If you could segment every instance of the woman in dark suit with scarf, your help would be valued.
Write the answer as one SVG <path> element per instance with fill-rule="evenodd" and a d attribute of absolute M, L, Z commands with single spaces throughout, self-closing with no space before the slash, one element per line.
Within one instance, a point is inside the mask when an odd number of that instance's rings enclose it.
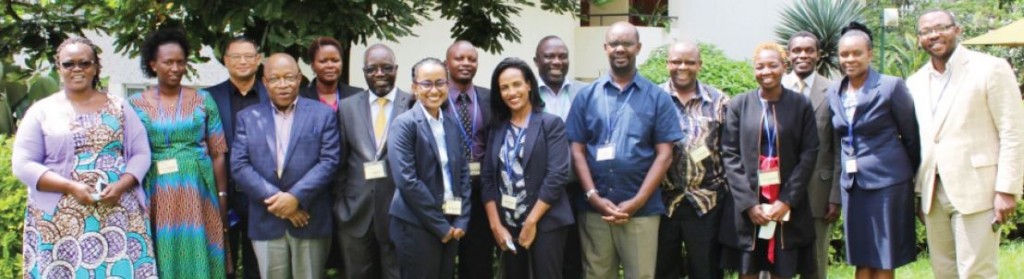
<path fill-rule="evenodd" d="M 500 98 L 492 98 L 490 106 L 495 116 L 482 168 L 482 191 L 481 196 L 495 241 L 502 251 L 501 258 L 505 278 L 561 278 L 564 246 L 569 227 L 574 221 L 565 189 L 568 180 L 569 148 L 565 132 L 565 125 L 558 116 L 542 112 L 544 105 L 539 94 L 536 76 L 526 63 L 516 58 L 505 58 L 493 72 L 491 88 L 500 93 Z"/>
<path fill-rule="evenodd" d="M 722 157 L 733 198 L 725 199 L 722 224 L 718 239 L 723 243 L 723 268 L 737 271 L 741 278 L 757 278 L 760 271 L 769 271 L 774 278 L 789 278 L 812 273 L 815 265 L 812 245 L 815 237 L 810 209 L 806 204 L 807 196 L 806 186 L 812 173 L 818 144 L 814 112 L 809 100 L 799 93 L 783 88 L 780 81 L 786 69 L 786 51 L 777 43 L 764 43 L 757 47 L 754 54 L 755 74 L 760 88 L 736 97 L 729 104 L 722 140 Z"/>

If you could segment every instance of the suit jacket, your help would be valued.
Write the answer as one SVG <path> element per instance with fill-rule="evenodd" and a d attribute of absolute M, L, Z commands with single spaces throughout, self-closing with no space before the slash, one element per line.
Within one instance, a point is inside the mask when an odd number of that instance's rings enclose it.
<path fill-rule="evenodd" d="M 339 149 L 337 123 L 333 111 L 319 102 L 302 98 L 297 98 L 285 161 L 281 177 L 277 177 L 275 125 L 273 115 L 275 109 L 271 103 L 252 106 L 240 112 L 235 140 L 231 149 L 231 171 L 236 184 L 250 198 L 249 237 L 254 240 L 271 240 L 283 237 L 286 230 L 294 237 L 303 238 L 327 237 L 331 235 L 330 197 L 326 194 L 339 160 Z M 269 213 L 263 200 L 281 191 L 287 192 L 298 198 L 300 208 L 306 210 L 310 216 L 308 226 L 294 229 L 289 221 L 279 218 Z"/>
<path fill-rule="evenodd" d="M 758 90 L 734 97 L 729 103 L 722 139 L 722 158 L 732 195 L 730 199 L 725 199 L 719 240 L 726 246 L 753 252 L 757 226 L 749 218 L 745 210 L 760 204 L 759 197 L 758 171 L 763 107 L 759 99 Z M 790 221 L 781 223 L 779 236 L 782 240 L 782 249 L 791 249 L 812 244 L 815 237 L 812 217 L 807 204 L 807 184 L 811 177 L 819 145 L 813 108 L 808 98 L 785 88 L 776 106 L 778 133 L 781 182 L 779 200 L 788 204 L 791 208 Z"/>
<path fill-rule="evenodd" d="M 477 95 L 476 99 L 482 119 L 482 126 L 478 127 L 473 136 L 474 139 L 480 138 L 479 143 L 486 145 L 487 140 L 489 135 L 489 131 L 492 124 L 492 114 L 490 110 L 491 94 L 489 89 L 478 86 L 474 86 Z M 454 116 L 454 111 L 456 107 L 453 102 L 449 102 L 447 111 Z M 471 157 L 475 160 L 482 161 L 483 153 L 476 153 Z M 480 186 L 474 179 L 473 188 L 478 191 Z M 454 117 L 456 124 L 461 125 L 460 119 Z M 474 146 L 478 142 L 474 140 Z M 482 152 L 486 153 L 486 148 Z M 454 96 L 449 96 L 450 98 L 454 98 Z M 457 133 L 462 134 L 458 130 Z"/>
<path fill-rule="evenodd" d="M 848 89 L 849 77 L 845 78 L 839 83 L 830 86 L 828 96 L 831 110 L 833 114 L 832 122 L 835 129 L 835 137 L 845 144 L 851 142 L 849 127 L 853 123 L 853 158 L 848 153 L 850 147 L 840 145 L 841 150 L 838 157 L 841 168 L 840 183 L 844 189 L 850 189 L 856 183 L 858 188 L 871 190 L 884 188 L 895 185 L 902 185 L 911 181 L 920 163 L 920 145 L 918 125 L 914 113 L 914 103 L 903 81 L 899 78 L 880 74 L 873 69 L 869 69 L 868 76 L 861 90 L 862 94 L 857 97 L 857 104 L 853 121 L 849 120 L 843 102 L 843 93 Z M 849 173 L 846 167 L 846 162 L 854 158 L 857 163 L 857 173 Z"/>
<path fill-rule="evenodd" d="M 338 183 L 333 187 L 334 193 L 333 211 L 339 223 L 339 227 L 342 232 L 354 237 L 366 236 L 372 222 L 378 241 L 391 242 L 388 233 L 388 210 L 395 191 L 394 180 L 390 179 L 391 174 L 385 170 L 387 178 L 369 180 L 365 178 L 364 164 L 371 161 L 386 160 L 387 148 L 383 148 L 379 154 L 373 128 L 374 117 L 371 113 L 369 102 L 370 91 L 364 91 L 342 101 L 338 109 L 339 128 L 342 135 L 340 141 L 343 160 L 336 173 Z M 410 94 L 396 89 L 391 113 L 387 119 L 392 120 L 408 110 L 408 104 L 413 98 Z"/>
<path fill-rule="evenodd" d="M 532 211 L 538 199 L 548 204 L 550 208 L 537 224 L 538 231 L 547 231 L 571 224 L 574 220 L 565 188 L 568 181 L 568 174 L 570 153 L 564 123 L 557 115 L 541 112 L 533 112 L 527 124 L 522 162 L 526 196 L 524 203 L 528 205 L 527 214 Z M 506 122 L 502 124 L 496 124 L 491 131 L 481 172 L 481 197 L 484 204 L 491 201 L 496 201 L 499 212 L 507 210 L 501 204 L 501 188 L 504 184 L 501 174 L 502 165 L 500 159 L 502 155 L 500 151 L 505 142 L 510 123 Z"/>
<path fill-rule="evenodd" d="M 305 86 L 301 88 L 299 93 L 300 97 L 308 98 L 319 102 L 319 95 L 316 86 L 317 82 L 315 78 Z M 365 90 L 358 87 L 349 86 L 349 85 L 338 82 L 337 88 L 340 95 L 340 100 L 342 100 L 357 94 Z"/>
<path fill-rule="evenodd" d="M 217 106 L 220 115 L 222 126 L 225 132 L 225 137 L 229 148 L 229 152 L 235 137 L 233 119 L 235 117 L 232 113 L 231 104 L 231 93 L 236 90 L 230 79 L 226 81 L 206 89 L 213 98 Z M 231 208 L 235 210 L 244 218 L 248 215 L 248 200 L 240 190 L 234 185 L 233 181 L 229 181 L 227 190 L 231 192 L 230 201 Z M 256 80 L 253 86 L 259 96 L 261 104 L 270 103 L 265 86 L 263 85 L 262 81 Z M 230 156 L 227 156 L 226 165 L 231 166 Z"/>
<path fill-rule="evenodd" d="M 444 200 L 444 188 L 442 168 L 435 140 L 422 105 L 416 105 L 392 121 L 388 138 L 388 163 L 396 188 L 390 209 L 390 215 L 422 228 L 432 233 L 440 240 L 454 227 L 466 230 L 469 220 L 471 190 L 468 165 L 463 156 L 461 145 L 462 138 L 458 126 L 458 121 L 453 114 L 442 109 L 444 131 L 446 140 L 448 161 L 450 169 L 453 195 L 461 199 L 462 213 L 454 219 L 449 219 L 443 214 L 442 207 Z"/>
<path fill-rule="evenodd" d="M 816 161 L 811 178 L 807 183 L 808 203 L 814 218 L 823 218 L 827 212 L 828 204 L 840 204 L 841 200 L 837 177 L 839 172 L 839 167 L 836 163 L 837 146 L 834 140 L 834 131 L 832 123 L 832 113 L 829 107 L 828 98 L 828 88 L 834 83 L 820 74 L 814 73 L 814 79 L 808 95 L 813 108 L 817 125 L 817 133 L 819 140 L 819 147 L 817 152 Z M 783 77 L 783 84 L 789 86 L 797 81 L 793 80 L 799 77 L 792 73 Z"/>
<path fill-rule="evenodd" d="M 995 192 L 1021 195 L 1024 173 L 1024 110 L 1014 74 L 1005 60 L 957 46 L 946 65 L 946 69 L 952 75 L 937 106 L 932 103 L 934 93 L 930 89 L 930 72 L 934 68 L 930 62 L 908 78 L 907 84 L 913 95 L 916 106 L 916 114 L 920 125 L 922 160 L 916 178 L 916 190 L 922 195 L 922 209 L 926 214 L 930 210 L 936 177 L 941 177 L 943 186 L 954 208 L 962 214 L 970 214 L 993 208 Z"/>

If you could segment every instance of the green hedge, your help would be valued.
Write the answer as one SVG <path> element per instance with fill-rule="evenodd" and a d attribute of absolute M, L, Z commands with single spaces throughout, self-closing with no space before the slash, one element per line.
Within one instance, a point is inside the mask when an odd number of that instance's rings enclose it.
<path fill-rule="evenodd" d="M 22 266 L 22 240 L 27 192 L 26 187 L 18 180 L 13 175 L 11 163 L 11 154 L 13 139 L 0 134 L 0 194 L 0 229 L 4 232 L 0 238 L 0 274 L 0 278 L 20 278 Z"/>
<path fill-rule="evenodd" d="M 731 96 L 752 90 L 758 87 L 754 75 L 753 67 L 749 61 L 741 61 L 729 59 L 720 49 L 711 44 L 698 43 L 701 49 L 702 71 L 697 75 L 700 82 L 711 85 Z M 666 82 L 669 76 L 667 68 L 667 45 L 656 48 L 651 52 L 650 56 L 639 68 L 639 73 L 646 78 L 658 84 Z"/>

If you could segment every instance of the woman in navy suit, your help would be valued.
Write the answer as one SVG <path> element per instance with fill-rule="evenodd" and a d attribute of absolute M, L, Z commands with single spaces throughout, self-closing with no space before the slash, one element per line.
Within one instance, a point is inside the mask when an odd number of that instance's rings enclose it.
<path fill-rule="evenodd" d="M 902 79 L 877 73 L 869 66 L 872 60 L 870 32 L 862 25 L 855 22 L 845 28 L 839 42 L 840 62 L 846 75 L 841 82 L 829 88 L 828 95 L 833 124 L 841 149 L 839 182 L 843 188 L 842 197 L 848 263 L 856 266 L 856 278 L 894 278 L 894 269 L 915 260 L 915 245 L 914 209 L 912 180 L 920 162 L 920 147 L 918 129 L 913 101 Z"/>
<path fill-rule="evenodd" d="M 568 180 L 569 150 L 564 124 L 560 118 L 554 115 L 542 112 L 544 106 L 538 91 L 538 83 L 533 72 L 525 62 L 516 58 L 506 58 L 495 69 L 492 77 L 491 88 L 500 92 L 500 98 L 492 98 L 490 104 L 494 116 L 493 123 L 482 168 L 482 198 L 494 238 L 501 250 L 501 260 L 506 278 L 561 278 L 564 247 L 569 225 L 574 222 L 566 192 L 564 188 Z"/>

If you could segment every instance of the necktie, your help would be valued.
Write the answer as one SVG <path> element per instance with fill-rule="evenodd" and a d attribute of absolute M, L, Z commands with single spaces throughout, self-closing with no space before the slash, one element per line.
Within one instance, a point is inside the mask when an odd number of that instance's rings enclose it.
<path fill-rule="evenodd" d="M 459 113 L 460 121 L 464 131 L 468 137 L 472 137 L 473 130 L 472 129 L 472 119 L 469 113 L 470 98 L 466 92 L 463 92 L 458 95 L 457 105 Z M 464 155 L 467 162 L 471 162 L 471 157 L 472 151 L 468 141 L 464 138 L 462 141 L 464 149 Z"/>
<path fill-rule="evenodd" d="M 799 93 L 803 94 L 806 87 L 806 84 L 804 80 L 803 79 L 799 79 L 797 84 L 798 90 Z"/>
<path fill-rule="evenodd" d="M 378 144 L 379 145 L 385 141 L 382 137 L 384 132 L 386 128 L 386 123 L 387 119 L 386 115 L 385 106 L 388 102 L 388 99 L 384 98 L 379 98 L 375 101 L 378 106 L 378 112 L 375 118 L 374 123 L 374 134 Z"/>

